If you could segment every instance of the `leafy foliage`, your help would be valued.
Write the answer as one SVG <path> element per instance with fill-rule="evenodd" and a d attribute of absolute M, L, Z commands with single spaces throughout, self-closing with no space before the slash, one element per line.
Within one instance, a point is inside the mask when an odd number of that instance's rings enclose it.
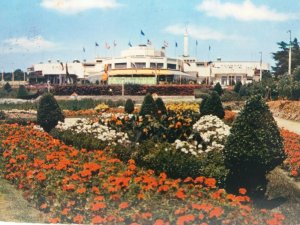
<path fill-rule="evenodd" d="M 58 121 L 64 121 L 64 116 L 57 102 L 52 94 L 44 94 L 41 98 L 39 104 L 37 112 L 37 122 L 46 132 L 50 132 L 58 123 Z"/>
<path fill-rule="evenodd" d="M 163 98 L 157 98 L 155 102 L 157 107 L 158 112 L 162 115 L 167 113 L 167 110 L 165 105 L 162 99 Z"/>
<path fill-rule="evenodd" d="M 213 90 L 217 92 L 220 96 L 223 94 L 223 90 L 219 82 L 214 86 Z"/>
<path fill-rule="evenodd" d="M 201 104 L 200 109 L 200 113 L 202 116 L 205 115 L 214 115 L 222 119 L 223 117 L 224 119 L 224 110 L 219 96 L 217 92 L 213 91 L 207 98 L 204 98 Z"/>
<path fill-rule="evenodd" d="M 240 90 L 242 85 L 241 81 L 237 81 L 237 83 L 235 85 L 233 90 L 235 91 L 233 92 L 239 93 Z"/>
<path fill-rule="evenodd" d="M 156 116 L 157 114 L 157 107 L 153 98 L 151 94 L 148 93 L 144 98 L 141 108 L 140 113 L 140 115 L 145 116 L 145 115 L 149 115 Z"/>
<path fill-rule="evenodd" d="M 6 92 L 11 92 L 12 90 L 12 88 L 10 84 L 9 83 L 8 81 L 4 86 L 5 87 L 3 87 Z"/>
<path fill-rule="evenodd" d="M 24 85 L 20 85 L 18 90 L 17 97 L 18 98 L 23 99 L 27 97 L 28 95 L 28 93 L 26 87 Z"/>
<path fill-rule="evenodd" d="M 227 190 L 231 192 L 236 192 L 238 187 L 246 187 L 250 192 L 250 194 L 263 194 L 266 186 L 266 181 L 265 177 L 267 173 L 282 163 L 285 158 L 282 141 L 277 125 L 268 107 L 260 96 L 255 96 L 249 99 L 244 108 L 234 122 L 224 150 L 226 168 L 230 170 L 227 180 Z"/>
<path fill-rule="evenodd" d="M 129 113 L 129 114 L 133 112 L 134 110 L 134 102 L 132 101 L 133 100 L 129 98 L 129 100 L 128 98 L 125 104 L 125 112 Z"/>

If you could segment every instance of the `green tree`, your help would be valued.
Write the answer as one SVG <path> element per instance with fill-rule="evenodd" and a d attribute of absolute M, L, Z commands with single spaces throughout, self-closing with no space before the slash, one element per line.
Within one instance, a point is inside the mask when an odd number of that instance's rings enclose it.
<path fill-rule="evenodd" d="M 158 113 L 159 111 L 161 115 L 162 113 L 162 115 L 167 113 L 167 110 L 165 105 L 162 99 L 163 98 L 157 98 L 155 102 L 157 107 Z"/>
<path fill-rule="evenodd" d="M 224 149 L 225 163 L 226 168 L 230 171 L 226 181 L 226 187 L 227 191 L 237 193 L 239 187 L 244 187 L 248 189 L 250 195 L 254 197 L 263 196 L 266 186 L 266 174 L 282 163 L 286 156 L 283 149 L 283 141 L 276 123 L 268 107 L 261 96 L 257 95 L 250 98 L 243 109 L 235 120 L 231 130 Z"/>
<path fill-rule="evenodd" d="M 221 102 L 220 97 L 217 92 L 214 91 L 210 93 L 210 94 L 208 97 L 203 99 L 200 106 L 200 112 L 201 116 L 208 115 L 214 115 L 222 119 L 223 118 L 224 118 L 225 113 Z"/>
<path fill-rule="evenodd" d="M 233 90 L 235 91 L 233 92 L 239 93 L 240 90 L 242 85 L 241 81 L 237 81 L 237 83 L 235 85 Z"/>
<path fill-rule="evenodd" d="M 12 89 L 11 85 L 7 82 L 4 86 L 3 89 L 8 93 L 12 91 Z"/>
<path fill-rule="evenodd" d="M 151 94 L 148 93 L 144 98 L 141 108 L 140 113 L 140 115 L 144 116 L 147 115 L 151 115 L 156 116 L 157 114 L 157 107 L 153 98 Z"/>
<path fill-rule="evenodd" d="M 273 59 L 274 59 L 276 63 L 274 67 L 272 67 L 273 72 L 274 70 L 274 74 L 277 78 L 277 76 L 281 76 L 287 73 L 288 71 L 289 48 L 289 44 L 283 41 L 277 43 L 279 47 L 279 51 L 272 53 L 273 55 Z M 293 69 L 300 65 L 300 49 L 299 44 L 297 38 L 295 38 L 292 42 L 291 44 L 292 48 L 292 72 L 293 70 Z"/>
<path fill-rule="evenodd" d="M 300 81 L 300 66 L 298 66 L 293 72 L 293 80 L 296 81 Z"/>
<path fill-rule="evenodd" d="M 132 98 L 131 100 L 130 98 L 126 100 L 125 107 L 125 112 L 129 113 L 129 114 L 133 112 L 134 110 L 134 101 L 133 103 Z"/>
<path fill-rule="evenodd" d="M 46 132 L 50 132 L 58 123 L 58 121 L 64 121 L 64 116 L 57 102 L 52 94 L 47 93 L 42 96 L 39 102 L 37 113 L 37 122 Z"/>
<path fill-rule="evenodd" d="M 214 86 L 213 90 L 217 92 L 220 96 L 223 94 L 223 90 L 219 82 Z"/>
<path fill-rule="evenodd" d="M 26 87 L 24 85 L 20 85 L 18 90 L 17 97 L 18 98 L 23 99 L 27 97 L 28 95 L 28 93 Z"/>

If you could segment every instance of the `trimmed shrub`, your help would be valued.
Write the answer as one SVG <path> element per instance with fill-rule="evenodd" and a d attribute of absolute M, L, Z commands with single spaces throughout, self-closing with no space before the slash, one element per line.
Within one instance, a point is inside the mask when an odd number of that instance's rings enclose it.
<path fill-rule="evenodd" d="M 157 107 L 158 112 L 162 115 L 166 114 L 167 112 L 166 106 L 165 105 L 162 99 L 163 98 L 157 98 L 155 102 Z"/>
<path fill-rule="evenodd" d="M 201 116 L 208 115 L 214 115 L 220 118 L 221 119 L 223 119 L 225 114 L 224 111 L 220 98 L 217 92 L 213 91 L 207 98 L 204 98 L 200 106 L 200 112 Z"/>
<path fill-rule="evenodd" d="M 233 90 L 235 91 L 233 92 L 239 93 L 240 89 L 241 89 L 242 85 L 241 81 L 238 81 L 235 85 Z"/>
<path fill-rule="evenodd" d="M 8 93 L 12 91 L 12 89 L 11 85 L 7 82 L 4 86 L 3 88 L 7 93 L 8 91 Z"/>
<path fill-rule="evenodd" d="M 6 117 L 5 113 L 3 112 L 5 111 L 0 111 L 0 120 L 4 120 Z"/>
<path fill-rule="evenodd" d="M 223 94 L 223 90 L 219 82 L 214 86 L 213 90 L 217 92 L 220 96 Z"/>
<path fill-rule="evenodd" d="M 125 108 L 124 108 L 126 113 L 130 113 L 129 114 L 133 112 L 134 110 L 134 101 L 133 103 L 132 99 L 129 98 L 129 100 L 128 98 L 125 104 Z"/>
<path fill-rule="evenodd" d="M 282 139 L 280 135 L 279 130 L 270 110 L 261 97 L 257 95 L 250 98 L 243 109 L 235 120 L 232 127 L 224 149 L 225 161 L 226 168 L 230 170 L 229 174 L 226 181 L 226 187 L 227 191 L 237 193 L 238 187 L 244 187 L 248 189 L 250 195 L 260 197 L 264 194 L 266 186 L 266 174 L 282 163 L 286 156 L 283 149 Z"/>
<path fill-rule="evenodd" d="M 153 98 L 151 94 L 148 93 L 144 98 L 141 108 L 140 113 L 140 115 L 144 116 L 146 115 L 150 115 L 155 116 L 157 113 L 157 107 Z"/>
<path fill-rule="evenodd" d="M 28 95 L 28 93 L 26 87 L 24 85 L 20 85 L 18 90 L 17 97 L 17 98 L 22 99 L 26 98 Z"/>
<path fill-rule="evenodd" d="M 37 122 L 46 132 L 50 132 L 58 123 L 58 121 L 64 121 L 64 116 L 57 102 L 52 94 L 44 94 L 40 100 L 38 107 L 37 114 Z"/>

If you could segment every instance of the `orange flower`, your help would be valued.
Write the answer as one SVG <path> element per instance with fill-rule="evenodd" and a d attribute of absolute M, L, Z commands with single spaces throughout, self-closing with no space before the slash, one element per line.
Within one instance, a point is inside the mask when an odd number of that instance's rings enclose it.
<path fill-rule="evenodd" d="M 49 206 L 45 203 L 41 205 L 40 208 L 41 209 L 45 209 Z"/>
<path fill-rule="evenodd" d="M 44 173 L 43 172 L 39 172 L 36 177 L 39 181 L 43 181 L 46 180 L 46 177 Z"/>
<path fill-rule="evenodd" d="M 183 190 L 179 190 L 176 194 L 175 196 L 178 198 L 183 200 L 183 198 L 184 200 L 186 196 Z"/>
<path fill-rule="evenodd" d="M 105 209 L 106 208 L 106 204 L 101 202 L 99 203 L 93 203 L 91 206 L 91 210 L 93 211 L 97 211 L 101 209 Z"/>
<path fill-rule="evenodd" d="M 213 178 L 206 178 L 204 182 L 206 186 L 212 188 L 216 187 L 216 180 Z"/>
<path fill-rule="evenodd" d="M 92 223 L 95 224 L 101 224 L 106 223 L 106 222 L 105 218 L 104 218 L 100 216 L 96 216 L 92 218 Z"/>
<path fill-rule="evenodd" d="M 247 192 L 248 191 L 244 188 L 239 188 L 239 193 L 243 195 L 245 195 Z"/>
<path fill-rule="evenodd" d="M 83 223 L 84 217 L 82 215 L 78 214 L 73 218 L 73 222 L 75 223 L 79 223 L 79 224 Z"/>
<path fill-rule="evenodd" d="M 86 188 L 79 188 L 79 190 L 78 188 L 76 192 L 80 194 L 82 194 L 86 192 Z"/>
<path fill-rule="evenodd" d="M 223 214 L 224 210 L 220 207 L 217 207 L 213 209 L 209 214 L 209 218 L 213 218 L 214 217 L 218 218 Z"/>
<path fill-rule="evenodd" d="M 119 208 L 121 209 L 125 209 L 129 207 L 129 204 L 127 202 L 123 202 L 119 204 Z"/>
<path fill-rule="evenodd" d="M 53 218 L 48 219 L 49 224 L 50 223 L 54 223 L 55 224 L 60 222 L 60 219 L 57 217 Z"/>

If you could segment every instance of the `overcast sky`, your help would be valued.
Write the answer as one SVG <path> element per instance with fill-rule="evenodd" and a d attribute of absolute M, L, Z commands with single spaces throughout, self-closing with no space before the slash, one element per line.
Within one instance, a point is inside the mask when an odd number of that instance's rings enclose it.
<path fill-rule="evenodd" d="M 18 68 L 25 69 L 35 63 L 44 62 L 49 59 L 56 60 L 71 61 L 75 59 L 92 59 L 97 55 L 106 56 L 119 55 L 121 51 L 129 47 L 129 41 L 133 45 L 144 43 L 149 39 L 154 47 L 159 48 L 163 45 L 164 41 L 168 43 L 167 53 L 169 56 L 182 55 L 183 36 L 186 26 L 189 34 L 189 50 L 191 56 L 196 56 L 201 60 L 214 60 L 220 56 L 222 60 L 259 61 L 260 57 L 259 51 L 263 53 L 263 61 L 273 64 L 271 53 L 278 50 L 276 43 L 280 41 L 289 41 L 288 29 L 292 31 L 292 37 L 300 38 L 300 0 L 294 0 L 283 1 L 275 0 L 262 1 L 256 0 L 104 0 L 0 0 L 0 69 L 7 71 Z M 142 29 L 144 36 L 140 35 Z M 113 47 L 114 40 L 117 45 Z M 179 44 L 175 48 L 175 42 Z"/>

